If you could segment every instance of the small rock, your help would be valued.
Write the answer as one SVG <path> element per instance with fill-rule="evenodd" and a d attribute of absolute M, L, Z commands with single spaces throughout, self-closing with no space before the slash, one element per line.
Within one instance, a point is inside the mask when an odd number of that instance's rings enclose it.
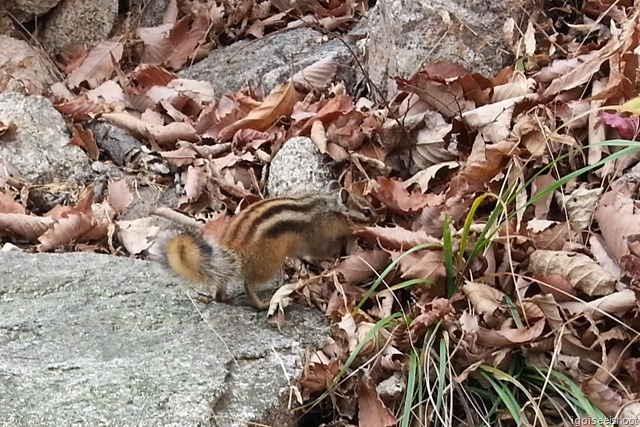
<path fill-rule="evenodd" d="M 78 43 L 92 45 L 107 39 L 111 33 L 117 17 L 119 4 L 118 0 L 95 0 L 91 1 L 81 0 L 65 0 L 52 11 L 45 24 L 43 31 L 43 43 L 48 50 L 54 50 L 67 45 Z"/>
<path fill-rule="evenodd" d="M 270 165 L 267 187 L 269 195 L 274 197 L 301 192 L 316 191 L 326 191 L 329 183 L 336 178 L 331 167 L 312 141 L 306 137 L 294 137 L 287 141 L 275 155 Z"/>
<path fill-rule="evenodd" d="M 27 181 L 37 184 L 65 183 L 78 184 L 86 178 L 90 170 L 88 158 L 79 147 L 69 145 L 70 136 L 63 117 L 52 105 L 47 99 L 39 96 L 26 96 L 16 93 L 2 93 L 0 97 L 0 122 L 7 124 L 14 123 L 16 127 L 15 131 L 3 136 L 0 145 L 0 160 L 6 161 L 15 167 Z"/>
<path fill-rule="evenodd" d="M 42 53 L 36 52 L 27 42 L 7 36 L 0 35 L 0 92 L 18 92 L 27 95 L 39 95 L 55 81 L 53 74 L 49 71 L 49 65 L 43 61 L 43 57 Z"/>

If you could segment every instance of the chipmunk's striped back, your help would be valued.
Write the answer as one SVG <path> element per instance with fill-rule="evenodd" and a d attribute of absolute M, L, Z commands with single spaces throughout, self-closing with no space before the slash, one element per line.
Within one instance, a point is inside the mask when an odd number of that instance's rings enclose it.
<path fill-rule="evenodd" d="M 325 193 L 267 199 L 253 204 L 234 217 L 220 238 L 219 245 L 205 241 L 196 235 L 187 233 L 174 237 L 167 246 L 166 253 L 167 264 L 177 273 L 196 282 L 205 282 L 210 285 L 210 293 L 224 294 L 224 289 L 229 282 L 239 279 L 244 281 L 246 293 L 256 307 L 263 308 L 267 305 L 254 293 L 257 286 L 272 279 L 281 268 L 286 256 L 307 256 L 322 258 L 334 255 L 351 233 L 352 224 L 372 224 L 376 215 L 366 199 L 342 189 Z"/>

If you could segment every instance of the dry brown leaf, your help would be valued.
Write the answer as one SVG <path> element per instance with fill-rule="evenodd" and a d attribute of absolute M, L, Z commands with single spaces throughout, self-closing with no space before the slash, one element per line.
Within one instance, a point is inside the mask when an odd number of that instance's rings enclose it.
<path fill-rule="evenodd" d="M 567 223 L 537 219 L 532 219 L 527 224 L 526 229 L 536 249 L 552 250 L 561 250 L 568 239 L 570 229 Z"/>
<path fill-rule="evenodd" d="M 341 370 L 341 363 L 337 360 L 332 360 L 327 363 L 311 363 L 308 370 L 305 371 L 305 375 L 300 382 L 300 385 L 303 391 L 303 396 L 306 400 L 314 393 L 326 391 L 331 385 Z"/>
<path fill-rule="evenodd" d="M 436 197 L 433 195 L 427 195 L 423 194 L 419 191 L 410 192 L 405 189 L 405 185 L 401 181 L 384 177 L 377 178 L 378 187 L 373 191 L 373 195 L 390 209 L 395 212 L 401 214 L 416 213 L 426 206 L 435 204 Z"/>
<path fill-rule="evenodd" d="M 602 268 L 597 263 L 587 256 L 579 253 L 562 251 L 554 251 L 536 250 L 530 255 L 529 271 L 537 275 L 547 275 L 558 274 L 564 277 L 576 288 L 590 296 L 608 295 L 615 290 L 616 279 L 607 271 Z"/>
<path fill-rule="evenodd" d="M 594 378 L 589 378 L 582 382 L 580 389 L 591 402 L 606 415 L 611 417 L 617 414 L 618 410 L 626 403 L 622 396 L 607 385 Z"/>
<path fill-rule="evenodd" d="M 11 195 L 0 192 L 0 214 L 25 214 L 26 212 L 25 208 L 20 204 L 15 201 Z"/>
<path fill-rule="evenodd" d="M 511 75 L 509 82 L 499 85 L 494 86 L 491 102 L 497 102 L 508 99 L 515 98 L 530 94 L 534 92 L 536 85 L 535 79 L 527 78 L 523 72 L 517 71 Z"/>
<path fill-rule="evenodd" d="M 97 103 L 88 99 L 86 94 L 83 94 L 68 102 L 63 102 L 54 104 L 55 108 L 62 113 L 67 114 L 78 120 L 93 118 L 100 113 L 104 112 L 104 107 L 102 103 Z"/>
<path fill-rule="evenodd" d="M 144 51 L 141 59 L 142 63 L 154 66 L 163 63 L 166 58 L 173 52 L 174 47 L 168 37 L 170 30 L 175 24 L 165 23 L 156 27 L 146 28 L 140 28 L 136 29 L 136 35 L 144 42 Z"/>
<path fill-rule="evenodd" d="M 614 257 L 618 261 L 625 255 L 629 254 L 628 243 L 628 239 L 632 238 L 640 234 L 640 213 L 637 212 L 635 201 L 631 198 L 613 190 L 604 194 L 601 198 L 595 213 L 595 217 L 600 227 L 607 249 Z"/>
<path fill-rule="evenodd" d="M 85 80 L 90 88 L 96 88 L 104 81 L 110 78 L 115 70 L 115 65 L 121 60 L 124 50 L 123 44 L 119 42 L 109 41 L 103 41 L 96 45 L 90 52 L 79 67 L 74 70 L 68 77 L 68 83 L 71 88 L 75 88 L 81 85 Z"/>
<path fill-rule="evenodd" d="M 535 295 L 530 298 L 523 299 L 523 306 L 528 306 L 529 310 L 534 305 L 539 312 L 539 315 L 537 311 L 535 317 L 530 317 L 531 310 L 527 311 L 525 308 L 526 315 L 525 319 L 529 322 L 542 318 L 546 319 L 551 328 L 556 331 L 563 327 L 565 323 L 560 313 L 558 304 L 552 295 L 546 294 L 548 295 Z"/>
<path fill-rule="evenodd" d="M 202 193 L 208 181 L 208 175 L 203 165 L 190 165 L 187 171 L 185 186 L 186 200 L 191 203 L 197 200 Z"/>
<path fill-rule="evenodd" d="M 556 72 L 559 77 L 555 78 L 543 93 L 545 97 L 557 94 L 562 91 L 568 90 L 581 85 L 590 80 L 594 74 L 598 72 L 603 63 L 618 51 L 625 42 L 625 35 L 612 36 L 607 45 L 601 49 L 575 58 L 575 61 L 568 60 L 564 61 L 564 65 L 569 65 L 570 71 L 564 70 Z M 626 33 L 634 29 L 630 22 L 626 22 L 624 32 Z M 554 66 L 555 62 L 551 65 Z M 627 21 L 633 21 L 632 19 Z"/>
<path fill-rule="evenodd" d="M 509 135 L 511 128 L 511 119 L 516 105 L 526 99 L 525 95 L 517 98 L 512 98 L 486 105 L 464 113 L 462 117 L 466 125 L 473 129 L 479 130 L 484 137 L 484 141 L 496 144 L 505 140 Z"/>
<path fill-rule="evenodd" d="M 195 142 L 199 139 L 193 126 L 188 123 L 173 122 L 164 126 L 148 123 L 129 114 L 130 113 L 108 113 L 101 116 L 106 120 L 112 124 L 127 130 L 132 133 L 146 138 L 157 143 L 161 146 L 171 146 L 180 140 Z"/>
<path fill-rule="evenodd" d="M 125 179 L 121 179 L 117 181 L 110 180 L 108 186 L 107 204 L 108 203 L 117 215 L 125 211 L 129 206 L 133 200 L 133 195 L 130 190 Z"/>
<path fill-rule="evenodd" d="M 515 143 L 510 141 L 503 141 L 497 144 L 486 144 L 479 135 L 474 142 L 471 153 L 466 164 L 462 169 L 459 174 L 452 179 L 446 194 L 447 199 L 461 199 L 468 195 L 485 189 L 496 175 L 501 172 L 509 159 L 517 153 L 517 148 Z"/>
<path fill-rule="evenodd" d="M 494 316 L 495 312 L 500 309 L 504 301 L 505 294 L 501 291 L 491 286 L 482 283 L 466 281 L 462 288 L 462 290 L 476 311 L 484 316 L 485 320 Z"/>
<path fill-rule="evenodd" d="M 575 301 L 576 292 L 573 286 L 563 275 L 557 274 L 549 274 L 547 275 L 536 275 L 533 277 L 543 293 L 547 293 L 553 296 L 556 302 L 571 301 Z"/>
<path fill-rule="evenodd" d="M 388 427 L 395 426 L 398 421 L 390 410 L 384 404 L 378 394 L 375 386 L 370 376 L 364 373 L 359 383 L 357 392 L 358 400 L 358 418 L 360 427 Z"/>
<path fill-rule="evenodd" d="M 154 240 L 160 231 L 160 228 L 156 225 L 157 220 L 150 217 L 146 217 L 128 221 L 116 221 L 118 239 L 129 253 L 133 255 L 138 255 L 150 249 L 154 242 Z"/>
<path fill-rule="evenodd" d="M 261 131 L 265 131 L 275 124 L 281 117 L 290 115 L 297 100 L 297 94 L 291 82 L 289 83 L 276 86 L 273 90 L 264 100 L 259 107 L 255 108 L 245 117 L 227 126 L 220 131 L 219 138 L 223 140 L 228 140 L 240 129 L 249 128 Z"/>
<path fill-rule="evenodd" d="M 86 151 L 89 158 L 94 161 L 98 160 L 99 156 L 99 149 L 93 136 L 92 132 L 84 129 L 81 125 L 77 124 L 72 124 L 71 127 L 72 133 L 72 137 L 68 144 L 77 146 L 82 148 Z"/>
<path fill-rule="evenodd" d="M 372 242 L 377 242 L 382 246 L 394 250 L 406 250 L 419 244 L 426 243 L 440 246 L 442 242 L 423 231 L 412 231 L 399 227 L 385 227 L 375 226 L 373 227 L 366 227 L 356 232 L 357 235 L 363 237 Z"/>
<path fill-rule="evenodd" d="M 194 16 L 184 16 L 174 25 L 169 34 L 169 38 L 174 48 L 171 53 L 163 62 L 168 68 L 176 70 L 179 69 L 198 53 L 198 49 L 203 47 L 209 28 L 209 18 L 207 14 L 199 13 Z"/>
<path fill-rule="evenodd" d="M 337 266 L 333 270 L 343 276 L 348 283 L 360 283 L 368 279 L 374 275 L 376 271 L 380 271 L 387 266 L 390 256 L 386 251 L 377 249 L 370 251 L 361 251 L 355 254 L 348 256 L 339 262 Z"/>
<path fill-rule="evenodd" d="M 475 107 L 474 103 L 465 98 L 463 88 L 460 82 L 456 81 L 452 81 L 447 84 L 427 78 L 424 72 L 420 72 L 410 80 L 397 79 L 399 89 L 407 92 L 416 94 L 426 103 L 446 117 L 450 118 L 471 110 Z"/>
<path fill-rule="evenodd" d="M 304 124 L 300 130 L 299 135 L 307 135 L 311 128 L 316 121 L 322 122 L 325 127 L 339 117 L 354 110 L 353 100 L 350 96 L 340 95 L 326 101 L 322 101 L 313 107 L 321 106 L 315 113 L 310 116 L 307 114 L 299 114 L 299 122 L 304 122 Z"/>
<path fill-rule="evenodd" d="M 328 85 L 335 76 L 337 69 L 336 59 L 332 56 L 328 56 L 308 66 L 294 75 L 292 78 L 293 83 L 301 86 L 309 90 L 314 89 L 321 89 Z"/>
<path fill-rule="evenodd" d="M 615 292 L 595 300 L 587 302 L 583 301 L 574 301 L 560 302 L 560 306 L 575 314 L 590 314 L 593 320 L 597 320 L 603 317 L 607 314 L 620 316 L 626 313 L 637 305 L 635 294 L 631 289 L 624 289 L 618 292 Z"/>
<path fill-rule="evenodd" d="M 430 281 L 434 283 L 439 279 L 446 275 L 446 270 L 444 266 L 444 258 L 441 250 L 420 250 L 407 255 L 400 259 L 399 264 L 402 279 L 422 279 Z M 394 254 L 393 259 L 399 258 Z"/>
<path fill-rule="evenodd" d="M 580 187 L 568 194 L 562 194 L 558 192 L 555 193 L 556 199 L 561 207 L 565 209 L 568 215 L 569 220 L 573 227 L 578 230 L 587 230 L 591 224 L 598 205 L 598 200 L 602 192 L 603 188 L 586 188 Z"/>
<path fill-rule="evenodd" d="M 16 235 L 25 240 L 30 242 L 34 241 L 48 229 L 54 221 L 54 219 L 47 217 L 39 217 L 31 215 L 16 213 L 0 213 L 0 230 Z"/>
<path fill-rule="evenodd" d="M 44 233 L 38 238 L 39 244 L 37 249 L 41 252 L 46 252 L 65 244 L 68 244 L 78 239 L 91 229 L 95 224 L 94 220 L 88 215 L 81 213 L 64 217 L 57 221 Z"/>
<path fill-rule="evenodd" d="M 554 184 L 556 179 L 550 174 L 546 174 L 544 175 L 540 175 L 535 178 L 532 185 L 532 199 L 536 198 L 534 203 L 535 209 L 535 218 L 542 219 L 546 219 L 547 217 L 553 196 L 553 194 L 549 192 L 546 196 L 540 197 L 535 197 L 538 195 L 546 188 Z"/>
<path fill-rule="evenodd" d="M 284 318 L 284 309 L 291 304 L 293 298 L 290 296 L 293 294 L 304 286 L 305 286 L 305 282 L 301 280 L 299 281 L 285 284 L 277 289 L 270 300 L 267 316 L 267 321 L 271 324 L 282 325 Z M 269 321 L 269 319 L 278 319 L 275 323 Z"/>
<path fill-rule="evenodd" d="M 622 271 L 617 261 L 616 261 L 605 247 L 604 240 L 600 235 L 592 235 L 589 239 L 589 243 L 591 252 L 598 263 L 615 277 L 619 280 L 622 276 Z"/>
<path fill-rule="evenodd" d="M 530 328 L 525 327 L 516 329 L 494 330 L 484 328 L 479 326 L 477 318 L 465 312 L 461 316 L 460 321 L 463 330 L 468 333 L 476 333 L 480 345 L 491 348 L 498 348 L 505 347 L 527 343 L 532 341 L 539 337 L 542 333 L 546 322 L 542 319 L 538 321 Z"/>

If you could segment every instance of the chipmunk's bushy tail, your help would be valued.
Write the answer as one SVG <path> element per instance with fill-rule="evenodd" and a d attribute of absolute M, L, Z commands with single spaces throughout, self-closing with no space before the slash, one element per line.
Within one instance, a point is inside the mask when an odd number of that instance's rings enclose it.
<path fill-rule="evenodd" d="M 228 284 L 241 279 L 241 267 L 238 255 L 233 251 L 206 240 L 201 232 L 190 229 L 170 238 L 165 244 L 163 253 L 165 265 L 180 276 L 188 280 L 195 285 L 197 291 L 218 299 L 224 299 L 226 295 L 226 289 Z"/>

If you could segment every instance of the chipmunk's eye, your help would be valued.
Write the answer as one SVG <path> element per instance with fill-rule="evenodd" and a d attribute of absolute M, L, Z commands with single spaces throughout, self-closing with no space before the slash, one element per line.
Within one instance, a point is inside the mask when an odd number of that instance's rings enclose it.
<path fill-rule="evenodd" d="M 362 211 L 363 215 L 368 218 L 369 217 L 370 217 L 372 213 L 370 208 L 364 208 Z"/>

